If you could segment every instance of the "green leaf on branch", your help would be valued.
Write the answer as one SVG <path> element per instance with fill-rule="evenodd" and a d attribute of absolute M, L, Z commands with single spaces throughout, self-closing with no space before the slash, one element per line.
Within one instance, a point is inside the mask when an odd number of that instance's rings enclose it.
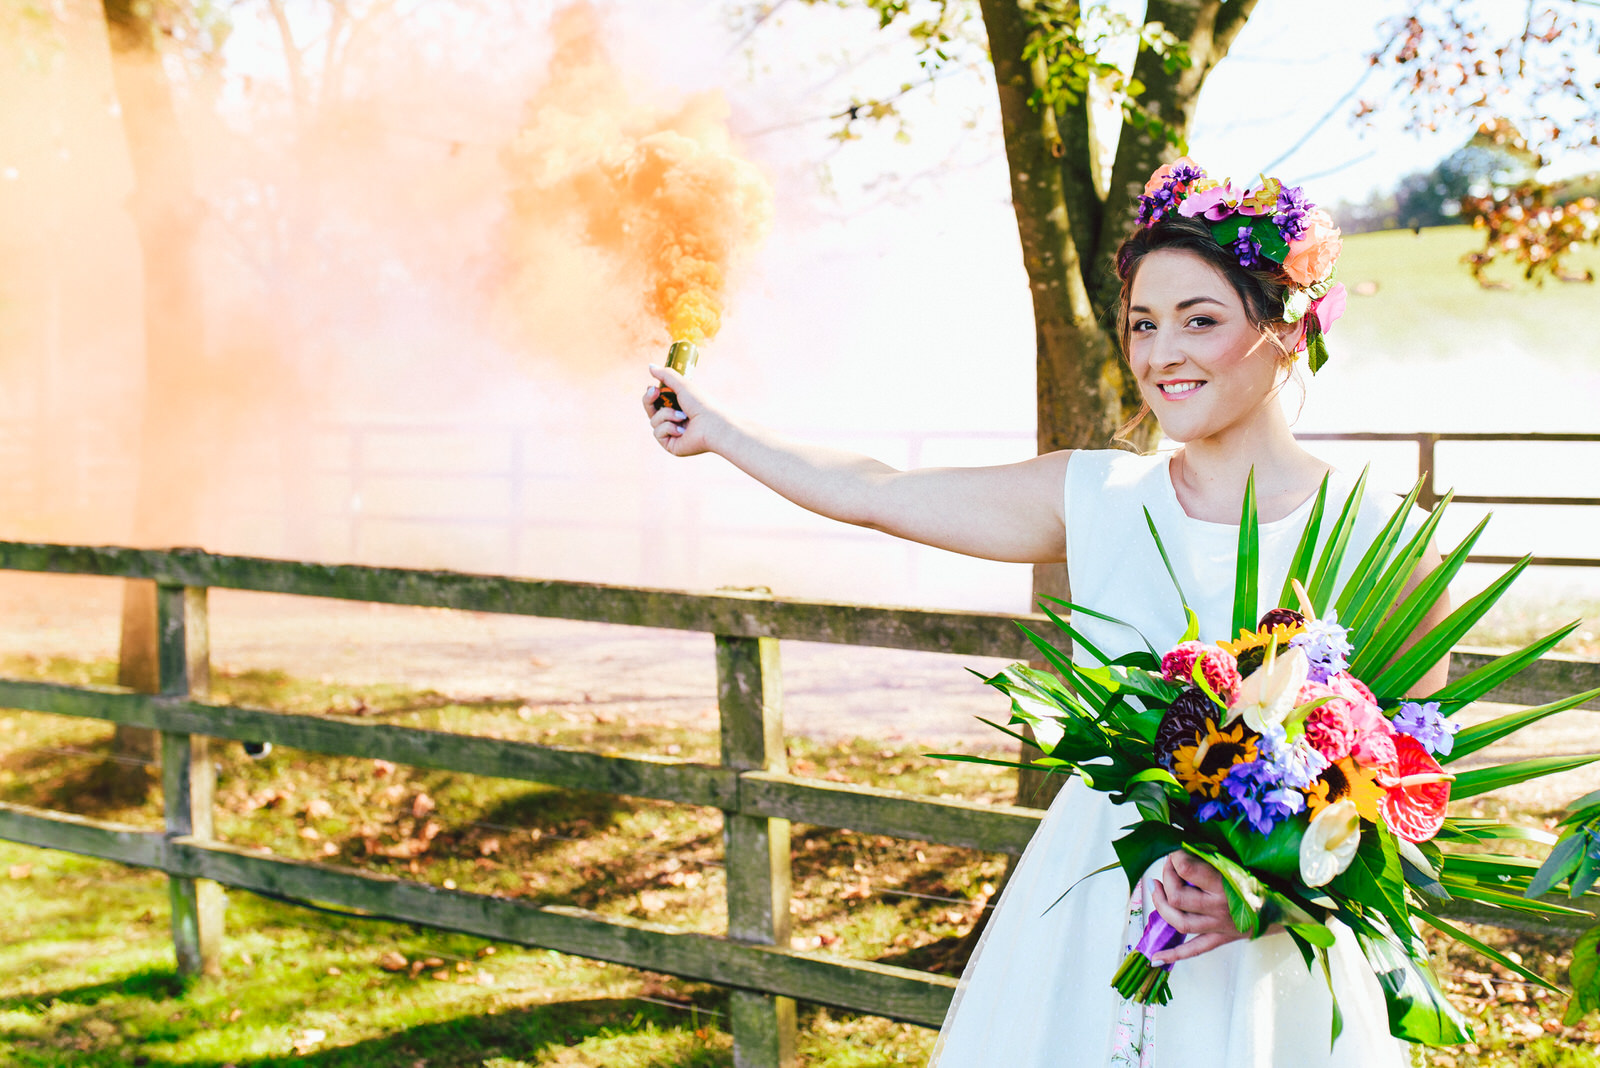
<path fill-rule="evenodd" d="M 1576 1026 L 1587 1013 L 1600 1008 L 1600 925 L 1585 932 L 1574 945 L 1572 963 L 1569 969 L 1569 979 L 1574 993 L 1563 1016 L 1563 1022 L 1567 1027 Z"/>

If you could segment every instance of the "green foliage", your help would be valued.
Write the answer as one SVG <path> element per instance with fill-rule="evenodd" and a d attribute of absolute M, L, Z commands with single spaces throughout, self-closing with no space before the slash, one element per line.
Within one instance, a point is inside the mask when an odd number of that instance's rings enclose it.
<path fill-rule="evenodd" d="M 1058 114 L 1082 106 L 1093 85 L 1118 102 L 1125 124 L 1146 136 L 1182 148 L 1185 142 L 1182 130 L 1166 122 L 1140 101 L 1146 86 L 1106 56 L 1119 46 L 1136 39 L 1138 48 L 1159 54 L 1168 74 L 1190 67 L 1192 61 L 1187 46 L 1161 24 L 1132 18 L 1108 4 L 1070 0 L 1045 0 L 1023 8 L 1033 28 L 1022 57 L 1032 65 L 1036 85 L 1029 104 Z"/>

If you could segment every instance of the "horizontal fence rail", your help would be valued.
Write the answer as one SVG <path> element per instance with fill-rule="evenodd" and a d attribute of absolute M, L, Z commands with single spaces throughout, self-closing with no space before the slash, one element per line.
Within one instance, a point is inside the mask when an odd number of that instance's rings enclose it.
<path fill-rule="evenodd" d="M 166 827 L 156 831 L 0 802 L 0 838 L 163 871 L 172 879 L 174 938 L 180 969 L 198 972 L 217 957 L 221 935 L 220 885 L 347 908 L 378 917 L 564 952 L 728 986 L 737 1064 L 767 1066 L 792 1063 L 796 999 L 928 1026 L 940 1023 L 956 986 L 949 976 L 790 949 L 790 821 L 1008 854 L 1020 855 L 1044 814 L 1036 809 L 942 799 L 788 774 L 783 739 L 778 657 L 780 639 L 1025 659 L 1035 652 L 1017 624 L 1049 632 L 1046 618 L 794 600 L 738 591 L 706 593 L 221 555 L 186 549 L 161 551 L 0 541 L 0 570 L 118 577 L 155 582 L 160 671 L 158 692 L 0 679 L 0 707 L 102 720 L 161 732 Z M 718 765 L 650 755 L 611 756 L 565 747 L 242 707 L 208 701 L 206 590 L 217 588 L 699 631 L 714 636 L 722 746 Z M 210 819 L 214 768 L 205 748 L 212 738 L 276 743 L 316 753 L 379 758 L 402 764 L 714 808 L 723 812 L 729 924 L 726 935 L 703 934 L 571 908 L 453 890 L 323 863 L 285 859 L 215 840 Z M 1600 686 L 1600 662 L 1548 655 L 1488 699 L 1531 705 Z M 1450 676 L 1457 679 L 1493 659 L 1485 650 L 1456 650 Z M 1480 909 L 1457 918 L 1510 925 L 1505 914 Z"/>
<path fill-rule="evenodd" d="M 1300 441 L 1411 443 L 1417 447 L 1417 474 L 1423 485 L 1417 499 L 1422 508 L 1431 510 L 1442 496 L 1437 485 L 1437 446 L 1446 443 L 1529 443 L 1564 444 L 1600 443 L 1600 434 L 1569 433 L 1441 432 L 1324 432 L 1295 434 Z M 1456 494 L 1451 500 L 1459 504 L 1600 507 L 1600 497 L 1529 495 L 1486 495 Z M 1531 556 L 1529 565 L 1555 567 L 1600 567 L 1600 557 Z M 1510 565 L 1520 562 L 1521 556 L 1481 554 L 1466 557 L 1469 564 Z"/>

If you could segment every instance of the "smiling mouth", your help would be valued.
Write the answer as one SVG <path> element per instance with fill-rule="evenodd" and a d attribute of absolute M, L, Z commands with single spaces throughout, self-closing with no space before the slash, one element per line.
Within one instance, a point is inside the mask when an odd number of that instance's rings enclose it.
<path fill-rule="evenodd" d="M 1190 394 L 1199 389 L 1204 383 L 1200 381 L 1181 381 L 1183 382 L 1162 383 L 1157 386 L 1164 397 L 1178 397 Z"/>

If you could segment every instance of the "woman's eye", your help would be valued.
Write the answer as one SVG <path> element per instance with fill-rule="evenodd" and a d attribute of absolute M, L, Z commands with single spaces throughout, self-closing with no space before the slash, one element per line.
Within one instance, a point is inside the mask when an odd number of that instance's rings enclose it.
<path fill-rule="evenodd" d="M 1133 332 L 1147 332 L 1154 329 L 1154 323 L 1147 319 L 1143 319 L 1134 323 L 1132 327 Z"/>
<path fill-rule="evenodd" d="M 1204 327 L 1209 326 L 1214 324 L 1214 320 L 1206 316 L 1195 316 L 1189 320 L 1189 326 Z"/>

